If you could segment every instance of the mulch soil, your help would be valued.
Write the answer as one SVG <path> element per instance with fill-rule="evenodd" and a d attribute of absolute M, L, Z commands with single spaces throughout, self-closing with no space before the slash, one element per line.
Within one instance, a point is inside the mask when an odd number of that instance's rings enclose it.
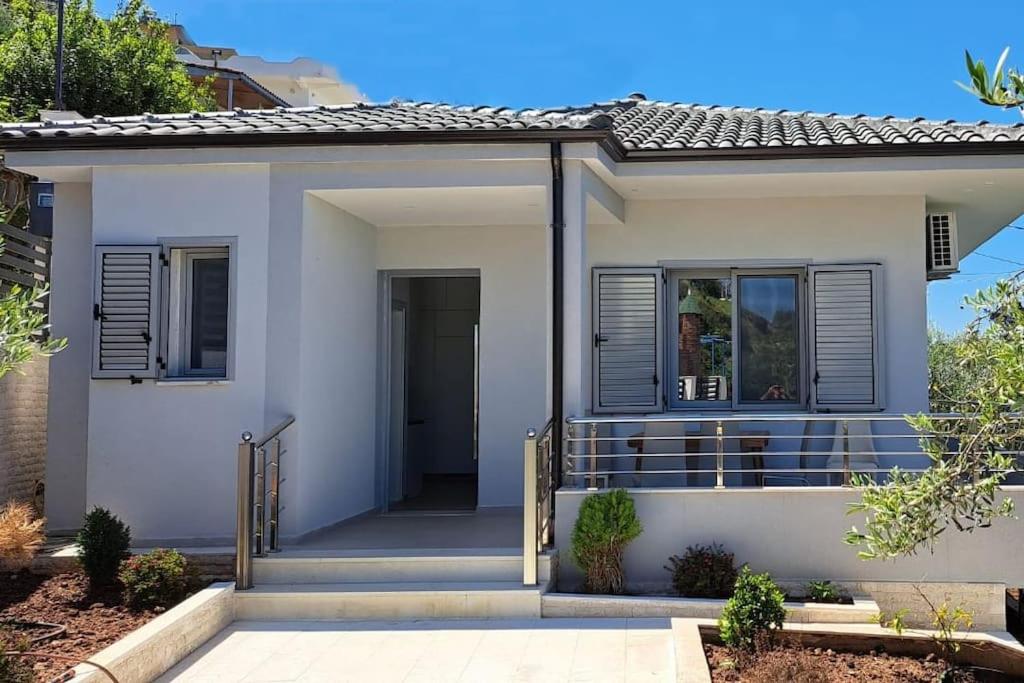
<path fill-rule="evenodd" d="M 0 574 L 0 622 L 45 622 L 66 627 L 65 631 L 54 638 L 31 644 L 28 651 L 74 657 L 83 660 L 103 649 L 155 617 L 157 611 L 133 611 L 125 606 L 117 586 L 92 592 L 84 575 L 77 573 L 42 576 L 22 572 L 15 574 Z M 31 657 L 38 681 L 60 680 L 63 674 L 75 666 L 76 662 Z M 46 634 L 47 629 L 13 629 L 5 632 L 31 638 Z"/>
<path fill-rule="evenodd" d="M 947 665 L 931 655 L 924 658 L 889 655 L 885 652 L 853 653 L 785 645 L 738 660 L 732 649 L 721 645 L 705 644 L 705 652 L 711 669 L 713 683 L 774 683 L 778 681 L 794 681 L 800 683 L 852 683 L 857 682 L 932 683 L 939 680 Z M 953 680 L 959 683 L 984 683 L 1012 680 L 1001 676 L 992 677 L 967 671 L 955 671 Z"/>

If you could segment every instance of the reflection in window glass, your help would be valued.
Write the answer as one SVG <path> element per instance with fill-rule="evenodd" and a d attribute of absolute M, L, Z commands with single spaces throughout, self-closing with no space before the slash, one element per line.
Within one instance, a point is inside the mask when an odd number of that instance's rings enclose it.
<path fill-rule="evenodd" d="M 738 276 L 738 300 L 740 355 L 739 371 L 740 379 L 739 397 L 741 402 L 775 401 L 799 401 L 799 323 L 797 293 L 798 281 L 796 276 L 758 276 Z"/>
<path fill-rule="evenodd" d="M 191 348 L 190 369 L 207 371 L 218 370 L 222 371 L 226 368 L 228 324 L 228 258 L 198 258 L 193 261 L 191 315 Z"/>
<path fill-rule="evenodd" d="M 732 303 L 731 282 L 729 278 L 688 278 L 678 280 L 678 365 L 677 400 L 681 402 L 700 401 L 729 401 L 732 370 Z"/>

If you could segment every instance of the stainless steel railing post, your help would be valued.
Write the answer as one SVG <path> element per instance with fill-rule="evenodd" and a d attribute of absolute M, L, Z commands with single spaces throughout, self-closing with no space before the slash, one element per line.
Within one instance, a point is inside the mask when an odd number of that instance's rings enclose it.
<path fill-rule="evenodd" d="M 238 448 L 238 468 L 236 524 L 236 590 L 246 590 L 252 588 L 252 529 L 253 507 L 253 478 L 255 463 L 255 446 L 251 432 L 243 432 Z"/>
<path fill-rule="evenodd" d="M 844 419 L 841 424 L 842 425 L 843 445 L 843 486 L 850 486 L 852 481 L 850 466 L 850 450 L 849 427 L 848 420 Z"/>
<path fill-rule="evenodd" d="M 523 533 L 523 585 L 528 586 L 537 586 L 538 563 L 537 530 L 537 434 L 535 429 L 531 428 L 527 431 L 524 447 Z"/>
<path fill-rule="evenodd" d="M 597 488 L 597 464 L 598 444 L 597 440 L 598 434 L 598 424 L 592 423 L 589 430 L 589 451 L 590 455 L 589 462 L 589 488 Z"/>
<path fill-rule="evenodd" d="M 270 487 L 269 494 L 269 522 L 268 535 L 269 539 L 268 548 L 271 553 L 279 552 L 279 526 L 280 498 L 279 494 L 280 486 L 280 466 L 281 446 L 280 439 L 274 438 L 269 444 L 269 456 L 268 471 Z"/>
<path fill-rule="evenodd" d="M 254 501 L 253 506 L 255 531 L 254 532 L 254 556 L 259 557 L 265 556 L 265 550 L 264 543 L 265 539 L 266 495 L 266 450 L 263 446 L 256 450 L 254 484 Z"/>
<path fill-rule="evenodd" d="M 724 427 L 723 423 L 720 419 L 716 424 L 716 489 L 725 489 L 724 471 L 725 459 L 724 440 Z"/>

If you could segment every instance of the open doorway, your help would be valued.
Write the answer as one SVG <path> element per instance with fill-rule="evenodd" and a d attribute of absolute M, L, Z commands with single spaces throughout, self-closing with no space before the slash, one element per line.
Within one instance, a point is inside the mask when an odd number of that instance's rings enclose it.
<path fill-rule="evenodd" d="M 390 363 L 389 440 L 387 487 L 389 512 L 432 512 L 476 509 L 478 469 L 477 432 L 480 278 L 476 276 L 391 277 L 390 348 L 387 357 Z"/>

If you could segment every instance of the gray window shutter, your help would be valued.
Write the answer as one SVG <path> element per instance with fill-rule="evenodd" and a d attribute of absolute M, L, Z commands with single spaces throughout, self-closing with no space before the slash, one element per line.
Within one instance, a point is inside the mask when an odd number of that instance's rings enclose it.
<path fill-rule="evenodd" d="M 95 254 L 93 378 L 157 378 L 158 323 L 160 276 L 160 248 L 156 246 L 97 246 Z"/>
<path fill-rule="evenodd" d="M 876 410 L 884 408 L 881 339 L 881 266 L 874 264 L 857 265 L 811 266 L 808 270 L 810 281 L 809 321 L 812 380 L 812 409 L 825 411 L 847 411 Z"/>
<path fill-rule="evenodd" d="M 662 271 L 658 268 L 597 268 L 593 270 L 594 390 L 594 412 L 656 412 L 662 410 L 662 330 L 663 300 Z"/>

